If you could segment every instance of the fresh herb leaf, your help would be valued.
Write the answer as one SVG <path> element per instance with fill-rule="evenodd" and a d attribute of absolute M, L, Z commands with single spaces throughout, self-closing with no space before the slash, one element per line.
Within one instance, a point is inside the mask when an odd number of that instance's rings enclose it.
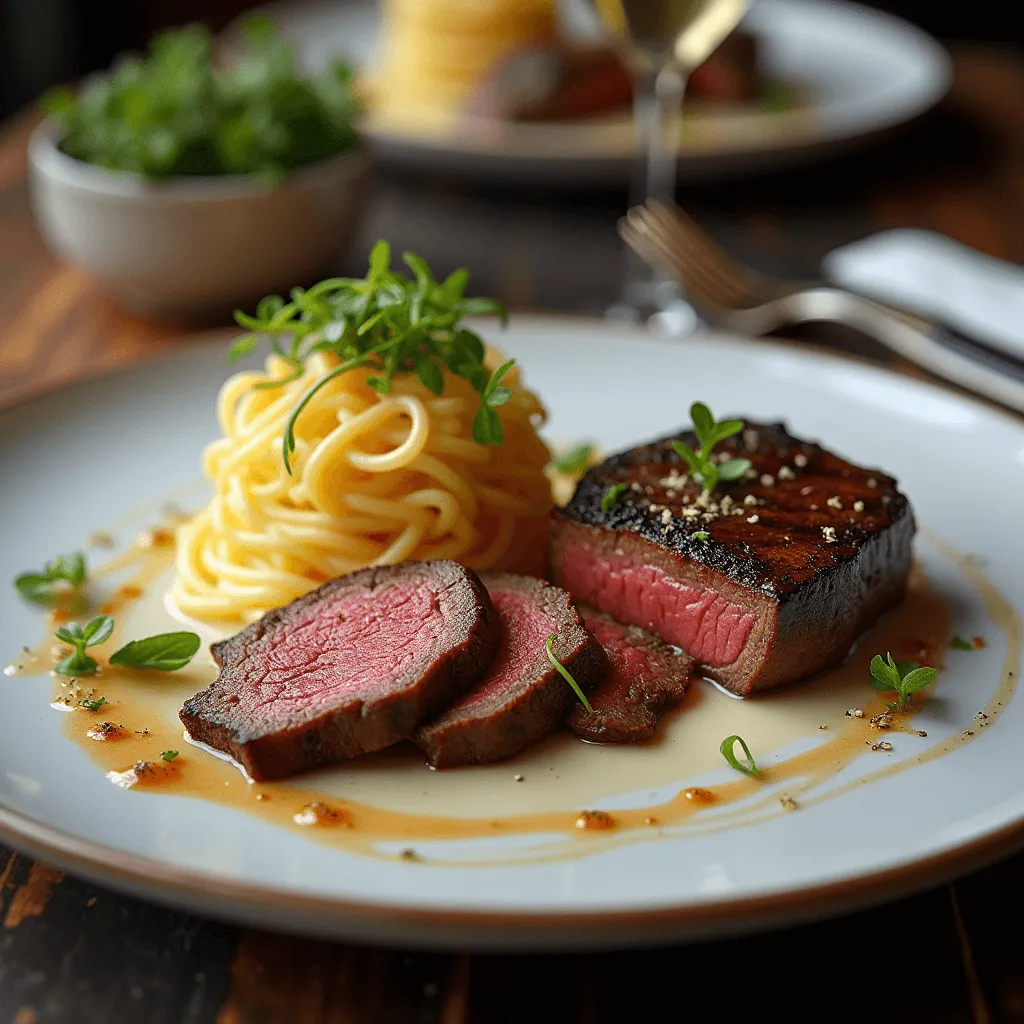
<path fill-rule="evenodd" d="M 698 531 L 692 534 L 693 539 L 703 542 L 706 542 L 709 538 L 709 533 L 705 531 Z"/>
<path fill-rule="evenodd" d="M 474 440 L 483 445 L 501 445 L 505 435 L 496 408 L 509 401 L 513 392 L 501 383 L 515 364 L 510 359 L 492 373 L 485 365 L 486 352 L 482 338 L 459 324 L 466 315 L 485 313 L 505 318 L 503 307 L 488 299 L 475 300 L 463 296 L 468 274 L 461 270 L 439 284 L 425 260 L 409 252 L 403 257 L 413 276 L 391 268 L 391 248 L 382 240 L 372 249 L 365 278 L 330 278 L 307 289 L 293 289 L 288 303 L 273 295 L 259 302 L 254 316 L 236 310 L 235 321 L 250 333 L 245 337 L 267 337 L 271 349 L 292 368 L 286 376 L 256 386 L 272 388 L 302 376 L 307 360 L 314 352 L 332 352 L 341 363 L 312 383 L 296 403 L 286 424 L 282 444 L 285 467 L 292 473 L 291 457 L 296 449 L 295 428 L 299 417 L 312 398 L 336 377 L 357 369 L 367 368 L 366 383 L 382 394 L 389 394 L 395 374 L 414 373 L 427 390 L 441 395 L 444 384 L 443 368 L 469 381 L 481 400 L 472 430 Z M 240 350 L 250 351 L 246 341 Z"/>
<path fill-rule="evenodd" d="M 897 706 L 899 710 L 905 710 L 911 699 L 912 694 L 921 690 L 937 679 L 937 669 L 920 666 L 913 662 L 895 662 L 889 652 L 884 658 L 880 655 L 874 656 L 870 664 L 870 684 L 877 690 L 884 692 L 894 690 L 898 696 Z"/>
<path fill-rule="evenodd" d="M 14 585 L 23 598 L 33 603 L 44 606 L 52 605 L 69 596 L 79 596 L 87 578 L 87 567 L 84 553 L 80 550 L 68 555 L 60 556 L 46 564 L 41 572 L 26 572 L 18 575 L 14 581 Z"/>
<path fill-rule="evenodd" d="M 84 698 L 79 700 L 79 706 L 91 711 L 98 711 L 106 702 L 106 698 L 103 696 L 95 698 Z"/>
<path fill-rule="evenodd" d="M 131 641 L 112 654 L 109 660 L 111 665 L 140 669 L 150 669 L 168 672 L 176 671 L 189 663 L 201 645 L 200 636 L 191 632 L 173 632 L 151 636 L 141 640 Z"/>
<path fill-rule="evenodd" d="M 232 365 L 239 360 L 250 354 L 257 349 L 259 342 L 259 338 L 253 334 L 241 336 L 234 341 L 229 349 L 227 357 L 228 365 Z"/>
<path fill-rule="evenodd" d="M 72 647 L 74 651 L 55 665 L 55 671 L 63 675 L 78 676 L 94 674 L 98 667 L 96 661 L 86 653 L 86 648 L 103 643 L 111 636 L 114 625 L 114 619 L 108 615 L 102 615 L 94 618 L 84 625 L 76 621 L 68 622 L 57 629 L 54 634 L 58 639 Z"/>
<path fill-rule="evenodd" d="M 359 111 L 353 90 L 353 71 L 345 61 L 336 59 L 316 75 L 303 74 L 294 45 L 279 37 L 268 17 L 254 14 L 243 25 L 237 58 L 227 62 L 216 60 L 211 32 L 198 24 L 170 30 L 155 37 L 146 56 L 129 56 L 106 72 L 90 79 L 76 95 L 64 88 L 49 92 L 42 104 L 61 130 L 61 149 L 75 159 L 149 179 L 250 173 L 273 186 L 294 168 L 318 162 L 357 145 L 355 121 Z"/>
<path fill-rule="evenodd" d="M 753 777 L 759 776 L 760 772 L 748 746 L 741 736 L 733 735 L 723 740 L 720 746 L 720 751 L 730 766 L 736 770 Z M 737 758 L 734 747 L 738 742 L 746 759 L 746 763 Z"/>
<path fill-rule="evenodd" d="M 966 640 L 958 635 L 951 640 L 951 647 L 958 650 L 966 650 L 968 651 L 973 650 L 973 645 L 967 640 Z"/>
<path fill-rule="evenodd" d="M 595 446 L 589 443 L 584 443 L 573 447 L 551 462 L 551 468 L 557 472 L 567 476 L 580 476 L 586 469 Z"/>
<path fill-rule="evenodd" d="M 691 405 L 690 413 L 698 443 L 696 451 L 682 441 L 673 442 L 673 450 L 686 464 L 691 475 L 709 492 L 713 491 L 719 482 L 740 479 L 751 467 L 751 461 L 745 458 L 732 459 L 720 465 L 712 461 L 711 454 L 715 445 L 743 429 L 743 421 L 734 419 L 716 422 L 710 408 L 702 402 L 695 402 Z"/>
<path fill-rule="evenodd" d="M 179 756 L 179 751 L 172 749 L 161 752 L 159 756 L 164 762 L 171 762 Z"/>
<path fill-rule="evenodd" d="M 608 513 L 611 509 L 618 501 L 621 496 L 629 487 L 628 483 L 620 482 L 609 487 L 603 496 L 600 505 L 602 512 Z"/>
<path fill-rule="evenodd" d="M 546 639 L 546 651 L 550 663 L 569 684 L 586 710 L 592 713 L 593 708 L 586 696 L 576 681 L 568 670 L 563 666 L 554 653 L 552 648 L 552 644 L 555 638 L 554 633 Z"/>

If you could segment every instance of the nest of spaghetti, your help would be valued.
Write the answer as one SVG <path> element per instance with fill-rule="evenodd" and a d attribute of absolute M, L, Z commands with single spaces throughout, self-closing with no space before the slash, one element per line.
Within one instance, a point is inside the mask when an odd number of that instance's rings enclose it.
<path fill-rule="evenodd" d="M 502 380 L 512 395 L 498 410 L 505 439 L 497 446 L 474 441 L 472 425 L 480 400 L 469 381 L 445 369 L 441 395 L 428 390 L 414 374 L 396 376 L 386 396 L 369 386 L 365 370 L 353 369 L 334 378 L 309 401 L 296 425 L 290 472 L 282 459 L 282 437 L 293 408 L 312 383 L 339 366 L 337 355 L 317 351 L 297 378 L 288 362 L 272 354 L 263 372 L 237 372 L 221 388 L 217 408 L 222 437 L 206 447 L 202 466 L 215 491 L 210 503 L 179 530 L 174 602 L 183 613 L 203 619 L 252 621 L 333 577 L 368 566 L 394 564 L 410 559 L 452 558 L 478 570 L 500 569 L 541 573 L 551 491 L 544 469 L 551 455 L 536 431 L 546 417 L 539 399 L 522 385 L 515 367 Z M 493 369 L 503 361 L 499 351 L 487 349 L 484 365 Z"/>

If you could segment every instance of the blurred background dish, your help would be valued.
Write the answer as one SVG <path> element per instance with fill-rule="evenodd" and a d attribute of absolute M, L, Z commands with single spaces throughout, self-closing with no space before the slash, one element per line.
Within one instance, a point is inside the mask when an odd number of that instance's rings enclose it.
<path fill-rule="evenodd" d="M 629 77 L 601 45 L 597 21 L 579 4 L 552 5 L 549 0 L 508 0 L 487 10 L 504 12 L 501 20 L 469 17 L 470 0 L 439 4 L 393 0 L 382 8 L 373 0 L 341 4 L 324 0 L 292 0 L 263 8 L 298 49 L 305 68 L 315 70 L 340 52 L 359 66 L 368 110 L 361 127 L 383 161 L 400 166 L 502 180 L 619 184 L 627 180 L 639 152 L 631 114 Z M 926 33 L 894 17 L 839 0 L 759 0 L 726 46 L 693 75 L 680 141 L 679 178 L 691 180 L 726 175 L 818 157 L 914 119 L 935 105 L 947 91 L 951 71 L 946 51 Z"/>
<path fill-rule="evenodd" d="M 277 185 L 246 175 L 178 177 L 154 182 L 73 159 L 58 148 L 56 130 L 47 122 L 36 131 L 29 144 L 29 181 L 33 211 L 49 248 L 97 276 L 130 310 L 161 315 L 199 314 L 224 310 L 311 277 L 330 262 L 355 226 L 369 180 L 370 155 L 363 149 L 350 150 L 299 170 Z"/>
<path fill-rule="evenodd" d="M 31 137 L 28 156 L 31 203 L 45 240 L 56 252 L 92 272 L 130 308 L 159 315 L 219 311 L 291 285 L 327 269 L 353 229 L 368 183 L 369 155 L 356 134 L 351 67 L 335 58 L 308 76 L 300 70 L 294 48 L 278 37 L 268 18 L 247 17 L 232 61 L 218 59 L 210 31 L 196 24 L 157 35 L 144 56 L 127 55 L 74 89 L 56 88 L 41 101 L 50 116 Z"/>

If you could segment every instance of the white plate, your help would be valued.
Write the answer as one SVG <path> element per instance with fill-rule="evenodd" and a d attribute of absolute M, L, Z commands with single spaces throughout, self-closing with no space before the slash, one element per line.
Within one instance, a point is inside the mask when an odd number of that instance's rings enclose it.
<path fill-rule="evenodd" d="M 912 120 L 936 104 L 947 91 L 951 73 L 948 54 L 934 39 L 906 22 L 859 5 L 828 0 L 758 0 L 744 23 L 761 40 L 763 68 L 771 78 L 798 83 L 809 98 L 810 108 L 777 114 L 755 109 L 706 115 L 686 124 L 679 168 L 680 179 L 690 180 L 732 174 L 828 154 L 841 144 L 848 144 Z M 637 152 L 630 120 L 619 116 L 562 124 L 521 124 L 469 123 L 445 136 L 400 132 L 370 118 L 363 125 L 381 157 L 390 163 L 500 180 L 559 180 L 572 183 L 620 182 L 627 179 Z M 298 45 L 306 66 L 315 68 L 340 51 L 360 64 L 372 64 L 379 14 L 373 0 L 345 4 L 302 0 L 268 7 L 284 34 Z"/>
<path fill-rule="evenodd" d="M 162 791 L 138 793 L 116 789 L 62 731 L 45 680 L 0 677 L 0 837 L 80 874 L 148 897 L 262 925 L 376 941 L 469 946 L 587 946 L 739 932 L 882 899 L 963 871 L 1024 842 L 1024 794 L 1011 764 L 1024 738 L 1024 699 L 1011 700 L 988 728 L 943 757 L 881 778 L 882 754 L 867 754 L 847 768 L 843 779 L 871 779 L 828 799 L 725 830 L 685 829 L 635 835 L 627 844 L 598 836 L 571 855 L 535 859 L 508 840 L 475 840 L 439 850 L 447 859 L 419 863 L 362 855 L 325 846 L 246 814 Z M 499 343 L 522 362 L 528 381 L 551 407 L 551 437 L 591 437 L 610 447 L 631 444 L 680 426 L 695 396 L 719 411 L 786 419 L 797 433 L 817 438 L 862 463 L 883 465 L 899 476 L 924 528 L 916 552 L 934 586 L 949 599 L 955 632 L 987 637 L 984 650 L 950 653 L 938 698 L 919 711 L 915 726 L 928 729 L 929 740 L 901 736 L 891 760 L 915 756 L 946 738 L 975 728 L 975 714 L 994 695 L 1002 671 L 1019 672 L 1019 642 L 1000 630 L 961 563 L 947 557 L 940 537 L 967 554 L 1018 613 L 1024 608 L 1024 547 L 1019 543 L 1024 426 L 951 393 L 868 366 L 800 349 L 715 335 L 676 343 L 598 322 L 516 318 Z M 87 535 L 188 486 L 196 477 L 200 447 L 216 433 L 213 398 L 225 374 L 223 345 L 197 347 L 0 412 L 0 472 L 4 496 L 0 580 L 81 545 Z M 0 655 L 9 658 L 39 638 L 41 617 L 0 586 Z M 611 809 L 650 799 L 624 776 L 596 804 Z M 734 777 L 724 764 L 709 774 L 710 785 Z M 778 752 L 758 751 L 771 764 Z"/>

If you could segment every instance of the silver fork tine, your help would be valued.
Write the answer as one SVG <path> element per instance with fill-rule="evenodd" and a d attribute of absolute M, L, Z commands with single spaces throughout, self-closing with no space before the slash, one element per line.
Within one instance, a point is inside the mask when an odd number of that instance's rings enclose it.
<path fill-rule="evenodd" d="M 693 263 L 702 266 L 710 277 L 719 280 L 726 292 L 732 295 L 734 304 L 752 305 L 765 298 L 763 285 L 748 270 L 734 260 L 700 228 L 694 220 L 678 207 L 669 207 L 660 203 L 651 203 L 650 215 L 652 220 L 660 226 L 666 238 L 671 238 L 691 255 Z"/>
<path fill-rule="evenodd" d="M 620 232 L 625 241 L 646 261 L 666 268 L 680 277 L 693 297 L 705 300 L 716 306 L 728 307 L 745 302 L 745 293 L 736 291 L 729 280 L 714 271 L 686 248 L 674 234 L 667 233 L 663 227 L 649 217 L 642 208 L 634 208 L 620 224 Z"/>
<path fill-rule="evenodd" d="M 680 270 L 693 285 L 697 285 L 717 304 L 725 306 L 745 304 L 749 291 L 737 281 L 735 276 L 724 269 L 719 261 L 709 258 L 709 254 L 699 243 L 691 245 L 691 237 L 684 231 L 677 230 L 674 225 L 661 218 L 648 216 L 644 219 L 645 227 L 654 243 L 673 258 Z"/>
<path fill-rule="evenodd" d="M 678 274 L 696 298 L 702 297 L 715 305 L 726 308 L 748 308 L 770 297 L 764 284 L 756 276 L 733 260 L 687 215 L 678 208 L 652 202 L 643 207 L 634 207 L 619 226 L 624 239 L 646 260 L 668 266 Z"/>

